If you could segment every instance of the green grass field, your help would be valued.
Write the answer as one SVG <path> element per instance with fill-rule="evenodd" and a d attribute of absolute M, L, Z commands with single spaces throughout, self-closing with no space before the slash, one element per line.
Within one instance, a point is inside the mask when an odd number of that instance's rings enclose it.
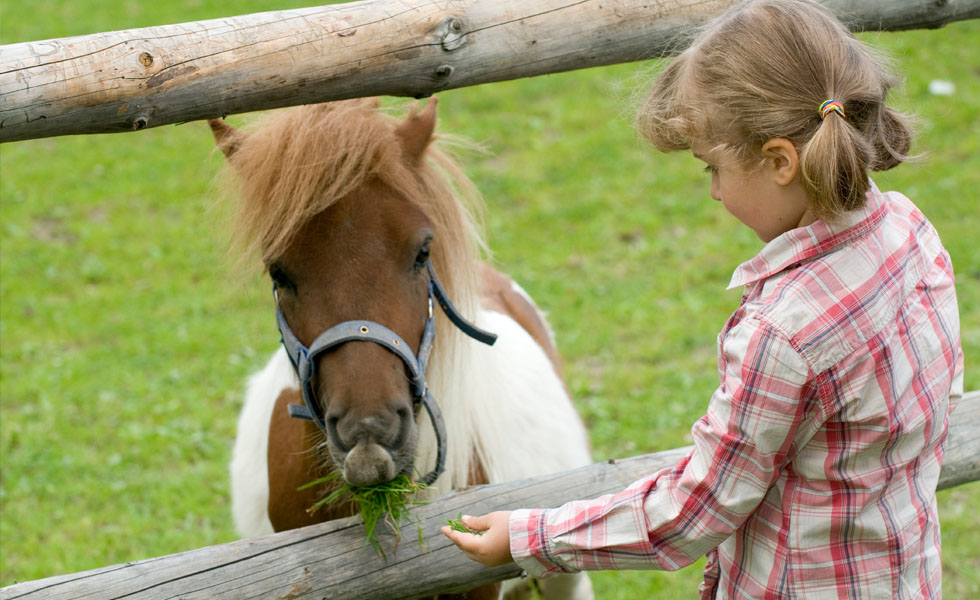
<path fill-rule="evenodd" d="M 211 179 L 221 163 L 204 122 L 125 134 L 55 138 L 0 146 L 0 452 L 0 581 L 2 585 L 232 541 L 226 470 L 244 378 L 278 345 L 266 282 L 257 279 L 242 283 L 233 276 L 221 209 L 215 209 Z M 659 155 L 640 144 L 631 128 L 632 96 L 648 77 L 652 64 L 637 64 L 590 70 L 440 93 L 441 128 L 483 143 L 491 153 L 466 157 L 466 169 L 484 193 L 489 207 L 489 239 L 496 263 L 516 277 L 551 314 L 575 400 L 590 428 L 597 461 L 686 445 L 690 426 L 702 413 L 716 384 L 715 335 L 739 300 L 739 291 L 724 291 L 733 268 L 759 250 L 760 242 L 707 197 L 708 182 L 699 162 L 688 155 Z M 902 190 L 916 202 L 939 229 L 957 269 L 968 389 L 980 389 L 980 245 L 976 241 L 980 218 L 980 20 L 936 30 L 862 36 L 893 54 L 908 80 L 896 103 L 920 116 L 919 161 L 875 177 L 881 188 Z M 0 44 L 233 15 L 300 5 L 304 2 L 178 0 L 158 3 L 81 0 L 0 3 Z M 946 597 L 969 598 L 980 595 L 980 484 L 940 493 Z M 693 597 L 700 578 L 700 564 L 677 573 L 631 572 L 597 574 L 593 578 L 600 600 Z M 955 82 L 954 96 L 930 96 L 927 83 L 934 78 Z"/>

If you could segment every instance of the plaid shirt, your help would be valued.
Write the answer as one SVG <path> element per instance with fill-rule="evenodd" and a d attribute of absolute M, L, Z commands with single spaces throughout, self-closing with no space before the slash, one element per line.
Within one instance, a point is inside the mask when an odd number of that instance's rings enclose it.
<path fill-rule="evenodd" d="M 708 554 L 701 598 L 938 598 L 941 594 L 940 532 L 935 493 L 945 442 L 949 413 L 962 390 L 962 356 L 951 261 L 932 225 L 910 201 L 896 192 L 882 193 L 872 184 L 866 208 L 850 213 L 835 227 L 821 221 L 782 234 L 734 272 L 730 287 L 745 286 L 742 302 L 718 336 L 719 386 L 709 402 L 707 413 L 692 426 L 693 451 L 676 465 L 641 480 L 619 493 L 550 510 L 514 510 L 510 522 L 510 548 L 517 563 L 532 575 L 599 569 L 679 569 Z"/>

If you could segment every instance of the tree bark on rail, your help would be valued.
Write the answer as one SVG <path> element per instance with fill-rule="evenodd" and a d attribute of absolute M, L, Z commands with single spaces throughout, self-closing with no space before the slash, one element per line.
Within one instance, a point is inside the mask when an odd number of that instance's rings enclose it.
<path fill-rule="evenodd" d="M 444 520 L 462 511 L 473 514 L 520 507 L 545 507 L 619 491 L 635 480 L 678 462 L 690 449 L 680 448 L 515 482 L 477 487 L 449 494 L 411 511 L 420 524 L 425 547 L 419 548 L 413 525 L 403 525 L 404 537 L 398 545 L 389 531 L 379 537 L 388 554 L 384 560 L 366 543 L 360 518 L 345 519 L 263 537 L 110 567 L 13 585 L 0 590 L 0 600 L 130 599 L 134 600 L 270 598 L 360 600 L 396 600 L 460 591 L 520 575 L 515 564 L 490 569 L 468 560 L 438 531 Z M 966 395 L 950 418 L 949 437 L 938 490 L 980 480 L 980 390 Z"/>
<path fill-rule="evenodd" d="M 372 0 L 339 5 L 270 12 L 220 19 L 0 46 L 0 142 L 73 134 L 123 132 L 244 112 L 373 95 L 424 97 L 447 89 L 596 66 L 641 60 L 667 54 L 683 45 L 684 32 L 735 3 L 731 0 Z M 895 30 L 939 27 L 951 21 L 980 17 L 980 0 L 823 0 L 854 30 Z"/>

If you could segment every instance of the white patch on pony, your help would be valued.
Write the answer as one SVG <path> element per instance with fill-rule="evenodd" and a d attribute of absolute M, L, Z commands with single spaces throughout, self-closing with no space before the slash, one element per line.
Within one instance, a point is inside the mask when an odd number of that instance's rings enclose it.
<path fill-rule="evenodd" d="M 494 347 L 474 344 L 474 357 L 477 365 L 470 383 L 471 394 L 467 399 L 477 427 L 476 439 L 480 440 L 482 459 L 491 482 L 500 482 L 571 469 L 592 463 L 587 432 L 562 382 L 544 351 L 520 325 L 508 316 L 493 311 L 482 311 L 476 320 L 480 327 L 499 334 Z"/>
<path fill-rule="evenodd" d="M 482 309 L 477 314 L 476 325 L 499 335 L 495 345 L 490 347 L 463 336 L 457 340 L 451 365 L 432 365 L 430 383 L 433 395 L 443 412 L 449 439 L 445 474 L 434 485 L 438 494 L 466 486 L 474 448 L 491 484 L 576 468 L 592 463 L 586 430 L 560 380 L 543 350 L 518 323 L 506 315 Z M 426 417 L 420 417 L 420 439 L 416 465 L 419 472 L 428 472 L 435 460 L 435 441 Z"/>
<path fill-rule="evenodd" d="M 298 381 L 284 349 L 280 347 L 273 355 L 264 368 L 251 376 L 248 381 L 243 408 L 238 420 L 238 430 L 230 465 L 232 512 L 236 529 L 241 537 L 246 538 L 274 533 L 268 514 L 269 488 L 267 461 L 269 430 L 274 407 L 282 391 L 287 388 L 299 389 Z"/>

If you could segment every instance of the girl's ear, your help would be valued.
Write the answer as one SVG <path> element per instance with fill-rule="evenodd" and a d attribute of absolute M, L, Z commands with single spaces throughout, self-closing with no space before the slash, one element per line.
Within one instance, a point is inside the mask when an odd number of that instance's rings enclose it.
<path fill-rule="evenodd" d="M 762 152 L 765 162 L 764 169 L 773 177 L 773 181 L 780 185 L 788 185 L 794 180 L 799 172 L 799 156 L 794 144 L 786 138 L 774 138 L 767 141 L 762 148 Z"/>

